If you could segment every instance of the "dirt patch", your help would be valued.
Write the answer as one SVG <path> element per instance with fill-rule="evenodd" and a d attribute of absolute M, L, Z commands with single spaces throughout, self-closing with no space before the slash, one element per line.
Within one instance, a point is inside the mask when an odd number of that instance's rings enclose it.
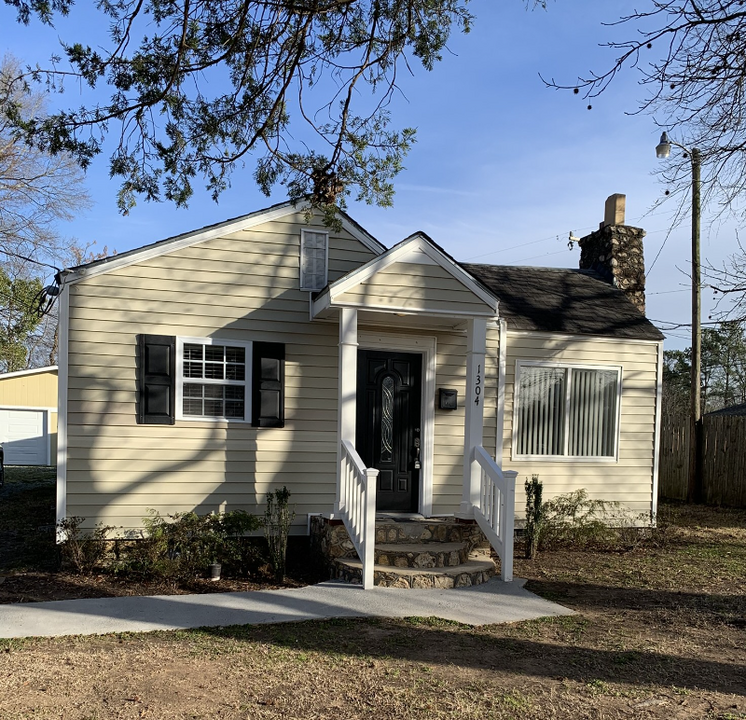
<path fill-rule="evenodd" d="M 291 624 L 260 628 L 242 627 L 173 633 L 15 642 L 0 654 L 0 717 L 131 718 L 360 718 L 374 715 L 385 718 L 665 718 L 734 720 L 746 716 L 742 647 L 716 659 L 702 656 L 697 646 L 654 648 L 638 637 L 594 627 L 594 619 L 575 617 L 478 629 L 432 620 L 389 621 L 355 620 Z"/>
<path fill-rule="evenodd" d="M 431 618 L 400 620 L 340 620 L 257 627 L 248 626 L 129 635 L 0 641 L 0 718 L 229 718 L 383 718 L 412 719 L 453 718 L 539 719 L 746 720 L 746 597 L 742 589 L 746 570 L 746 512 L 664 504 L 659 531 L 644 537 L 629 536 L 615 549 L 577 551 L 567 547 L 540 553 L 535 561 L 523 561 L 517 548 L 516 575 L 528 578 L 528 588 L 578 611 L 574 616 L 476 628 Z M 0 587 L 9 589 L 7 597 L 38 599 L 162 591 L 104 575 L 84 577 L 25 568 L 15 570 Z M 197 581 L 192 588 L 171 588 L 172 592 L 263 588 L 269 585 L 252 581 Z"/>

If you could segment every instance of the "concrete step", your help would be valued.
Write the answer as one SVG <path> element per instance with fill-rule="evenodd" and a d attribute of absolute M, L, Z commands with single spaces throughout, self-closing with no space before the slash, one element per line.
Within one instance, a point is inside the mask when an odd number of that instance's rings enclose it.
<path fill-rule="evenodd" d="M 477 585 L 487 582 L 495 573 L 495 564 L 491 560 L 471 559 L 456 566 L 433 569 L 400 568 L 383 565 L 374 565 L 374 585 L 384 587 L 423 589 L 445 589 Z M 358 559 L 348 558 L 340 558 L 335 561 L 337 577 L 358 584 L 362 582 L 362 564 Z"/>
<path fill-rule="evenodd" d="M 469 550 L 465 542 L 422 542 L 415 543 L 376 544 L 374 552 L 375 564 L 400 568 L 428 569 L 457 566 L 468 560 Z"/>

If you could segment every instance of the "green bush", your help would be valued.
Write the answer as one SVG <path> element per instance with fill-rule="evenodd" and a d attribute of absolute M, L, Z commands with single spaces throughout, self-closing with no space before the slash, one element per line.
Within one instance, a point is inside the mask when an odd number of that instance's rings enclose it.
<path fill-rule="evenodd" d="M 87 574 L 99 569 L 104 565 L 109 549 L 107 541 L 108 533 L 115 528 L 100 523 L 90 532 L 83 531 L 81 526 L 85 518 L 77 516 L 73 516 L 60 521 L 57 525 L 58 534 L 62 535 L 64 539 L 60 545 L 61 558 L 64 565 L 72 566 L 79 574 Z"/>
<path fill-rule="evenodd" d="M 119 558 L 113 570 L 120 574 L 145 578 L 159 578 L 177 581 L 188 581 L 205 572 L 211 563 L 218 562 L 225 565 L 224 573 L 247 574 L 251 559 L 255 556 L 254 547 L 244 535 L 259 528 L 261 524 L 257 517 L 240 510 L 220 514 L 200 515 L 192 512 L 161 516 L 156 510 L 149 510 L 149 516 L 142 520 L 145 530 L 143 539 L 126 543 L 120 549 Z"/>

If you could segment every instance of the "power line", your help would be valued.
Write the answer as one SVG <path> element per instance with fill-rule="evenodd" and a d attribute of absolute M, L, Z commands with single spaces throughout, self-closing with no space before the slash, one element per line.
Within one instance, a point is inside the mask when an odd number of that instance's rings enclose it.
<path fill-rule="evenodd" d="M 566 250 L 559 250 L 561 251 L 551 252 L 533 256 L 516 261 L 515 260 L 516 264 L 522 263 L 527 261 L 551 256 L 566 253 Z"/>
<path fill-rule="evenodd" d="M 688 328 L 692 326 L 692 323 L 675 323 L 672 321 L 649 319 L 650 321 L 657 324 L 668 324 L 671 326 L 663 329 L 667 331 L 680 328 Z M 701 325 L 705 326 L 717 326 L 733 322 L 743 322 L 743 320 L 723 320 L 719 321 L 702 322 Z"/>
<path fill-rule="evenodd" d="M 35 264 L 52 269 L 57 273 L 61 272 L 61 268 L 55 266 L 32 258 L 22 255 L 13 252 L 6 249 L 0 248 L 0 253 Z"/>
<path fill-rule="evenodd" d="M 463 262 L 469 262 L 473 260 L 509 251 L 515 249 L 554 240 L 559 241 L 561 237 L 566 236 L 568 232 L 564 231 L 543 238 L 487 252 L 464 259 Z M 646 218 L 667 214 L 675 214 L 662 212 L 647 213 L 639 217 L 630 220 L 631 223 L 635 223 Z M 596 224 L 579 228 L 578 232 L 583 233 L 587 231 L 591 232 L 597 228 Z M 648 235 L 658 232 L 664 232 L 664 230 L 656 230 L 647 232 Z"/>

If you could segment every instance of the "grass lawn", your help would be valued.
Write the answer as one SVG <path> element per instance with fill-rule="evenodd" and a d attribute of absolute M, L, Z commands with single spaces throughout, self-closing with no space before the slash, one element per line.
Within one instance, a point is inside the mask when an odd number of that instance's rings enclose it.
<path fill-rule="evenodd" d="M 529 589 L 578 611 L 575 616 L 477 628 L 426 618 L 402 620 L 349 620 L 98 637 L 0 641 L 0 718 L 363 718 L 605 718 L 746 720 L 746 512 L 697 506 L 662 505 L 659 530 L 650 538 L 606 552 L 565 549 L 541 552 L 535 561 L 516 560 L 516 575 L 529 578 Z M 0 533 L 7 533 L 7 519 L 0 508 Z"/>

